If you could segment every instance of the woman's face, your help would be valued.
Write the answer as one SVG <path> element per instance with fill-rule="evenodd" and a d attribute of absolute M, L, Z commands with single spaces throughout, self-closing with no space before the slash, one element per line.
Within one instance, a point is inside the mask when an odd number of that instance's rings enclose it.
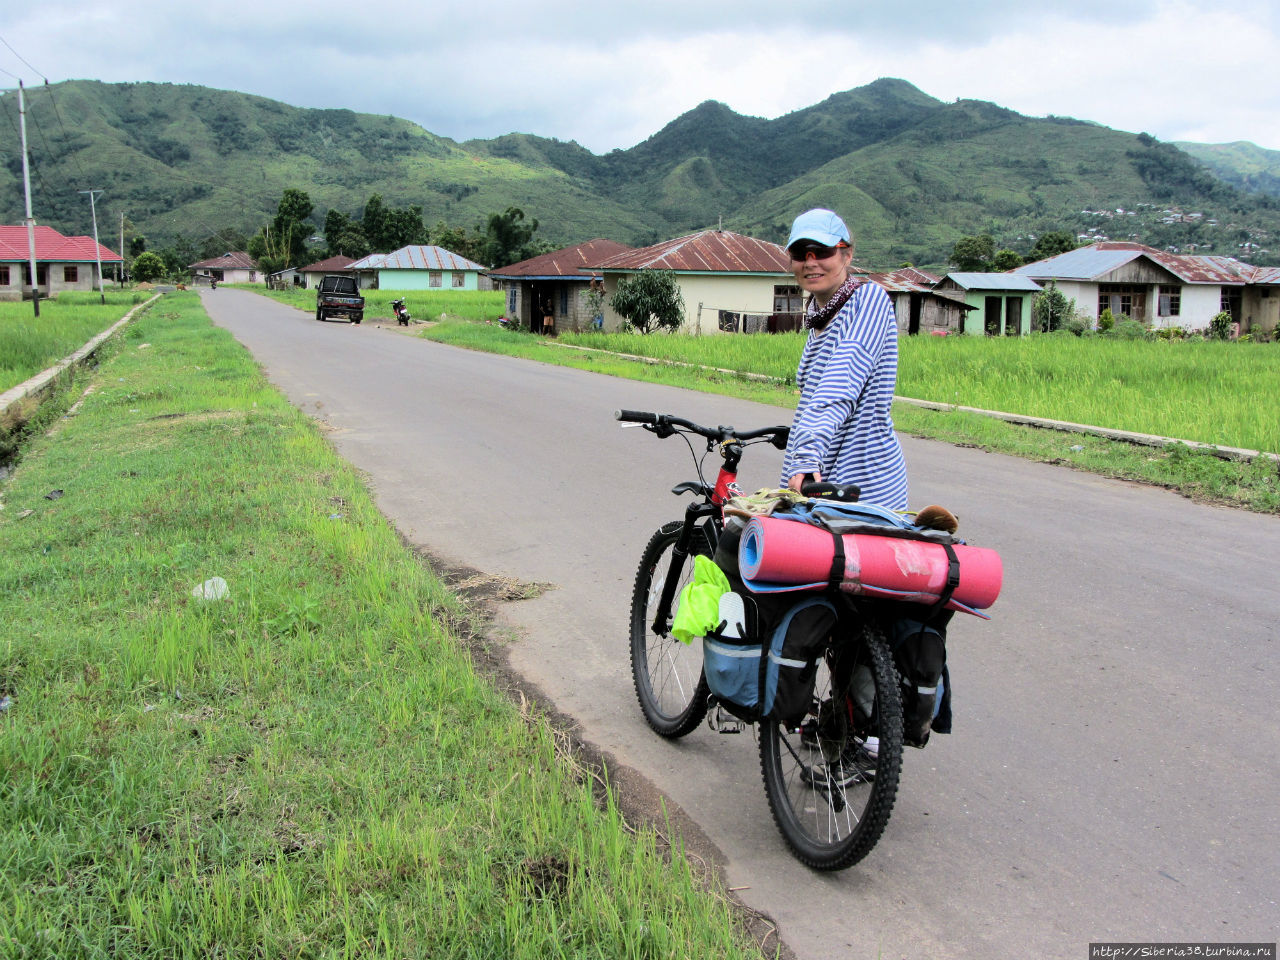
<path fill-rule="evenodd" d="M 820 305 L 824 305 L 845 280 L 852 257 L 852 251 L 846 247 L 825 247 L 810 241 L 799 241 L 789 249 L 792 270 L 800 287 L 806 292 L 812 294 Z"/>

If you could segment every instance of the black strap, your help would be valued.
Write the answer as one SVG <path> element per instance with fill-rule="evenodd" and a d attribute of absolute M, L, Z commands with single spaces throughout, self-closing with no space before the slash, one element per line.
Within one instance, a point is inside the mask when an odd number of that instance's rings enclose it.
<path fill-rule="evenodd" d="M 940 544 L 948 555 L 948 565 L 947 582 L 937 602 L 931 607 L 925 620 L 929 622 L 946 608 L 960 582 L 960 570 L 959 561 L 953 546 L 948 543 Z"/>
<path fill-rule="evenodd" d="M 843 535 L 833 532 L 834 548 L 833 558 L 828 579 L 828 586 L 833 589 L 839 588 L 843 581 L 845 576 L 846 556 Z"/>

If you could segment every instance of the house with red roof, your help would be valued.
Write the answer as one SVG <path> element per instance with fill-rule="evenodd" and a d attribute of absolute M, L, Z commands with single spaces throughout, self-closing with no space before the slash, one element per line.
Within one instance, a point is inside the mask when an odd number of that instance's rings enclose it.
<path fill-rule="evenodd" d="M 104 272 L 121 264 L 122 257 L 87 236 L 65 236 L 48 226 L 35 226 L 36 289 L 40 298 L 48 298 L 68 290 L 90 291 L 98 288 L 98 263 L 100 259 Z M 15 301 L 32 298 L 28 233 L 26 226 L 2 225 L 0 229 L 0 301 Z"/>
<path fill-rule="evenodd" d="M 698 333 L 771 331 L 796 322 L 795 314 L 802 309 L 801 291 L 796 284 L 787 252 L 778 244 L 722 230 L 708 230 L 603 258 L 586 266 L 601 273 L 607 297 L 611 299 L 620 279 L 645 269 L 670 270 L 676 275 L 685 305 L 685 318 L 680 330 Z M 624 319 L 606 306 L 604 328 L 611 331 L 621 328 Z"/>
<path fill-rule="evenodd" d="M 339 254 L 317 262 L 298 268 L 297 273 L 302 279 L 304 287 L 308 289 L 317 288 L 323 276 L 332 275 L 355 276 L 355 272 L 350 269 L 351 265 L 356 262 L 355 258 Z"/>
<path fill-rule="evenodd" d="M 231 251 L 219 256 L 188 265 L 188 269 L 191 273 L 193 283 L 198 284 L 213 281 L 229 283 L 260 283 L 266 281 L 255 260 L 245 251 Z"/>
<path fill-rule="evenodd" d="M 630 247 L 612 240 L 598 238 L 489 271 L 488 276 L 504 294 L 506 317 L 535 332 L 551 332 L 588 329 L 603 321 L 603 280 L 600 273 L 587 267 L 589 263 L 630 251 Z M 553 318 L 549 328 L 544 331 L 545 316 Z M 599 291 L 599 296 L 592 298 L 591 291 Z"/>

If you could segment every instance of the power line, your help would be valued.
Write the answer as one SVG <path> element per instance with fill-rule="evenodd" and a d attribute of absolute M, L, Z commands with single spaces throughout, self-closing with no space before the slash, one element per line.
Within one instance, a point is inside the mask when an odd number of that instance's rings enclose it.
<path fill-rule="evenodd" d="M 0 35 L 0 43 L 3 43 L 18 59 L 38 76 L 47 83 L 47 78 L 39 71 L 27 61 Z"/>
<path fill-rule="evenodd" d="M 28 155 L 28 161 L 35 172 L 40 186 L 41 198 L 47 207 L 52 208 L 52 193 L 44 182 L 42 172 L 32 156 Z M 21 135 L 18 128 L 8 110 L 8 102 L 0 97 L 0 102 L 4 107 L 5 116 L 9 123 L 16 139 L 20 139 Z"/>
<path fill-rule="evenodd" d="M 57 120 L 67 142 L 69 150 L 71 138 L 69 133 L 63 122 L 59 108 L 53 94 L 53 88 L 46 79 L 44 82 L 44 88 L 47 92 L 54 109 Z M 72 157 L 80 171 L 82 179 L 88 179 L 79 159 L 78 153 L 73 152 Z"/>

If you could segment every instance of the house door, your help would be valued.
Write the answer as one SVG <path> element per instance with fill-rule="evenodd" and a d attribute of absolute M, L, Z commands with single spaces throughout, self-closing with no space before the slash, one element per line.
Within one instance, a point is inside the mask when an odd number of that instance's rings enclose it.
<path fill-rule="evenodd" d="M 984 332 L 990 336 L 999 336 L 1001 332 L 1003 305 L 1003 298 L 998 296 L 987 296 L 984 301 L 985 309 Z"/>
<path fill-rule="evenodd" d="M 1004 333 L 1008 336 L 1017 336 L 1021 334 L 1021 326 L 1023 298 L 1019 297 L 1006 297 L 1005 302 L 1005 310 Z"/>
<path fill-rule="evenodd" d="M 923 298 L 921 294 L 910 294 L 908 332 L 909 335 L 914 335 L 919 333 Z"/>

